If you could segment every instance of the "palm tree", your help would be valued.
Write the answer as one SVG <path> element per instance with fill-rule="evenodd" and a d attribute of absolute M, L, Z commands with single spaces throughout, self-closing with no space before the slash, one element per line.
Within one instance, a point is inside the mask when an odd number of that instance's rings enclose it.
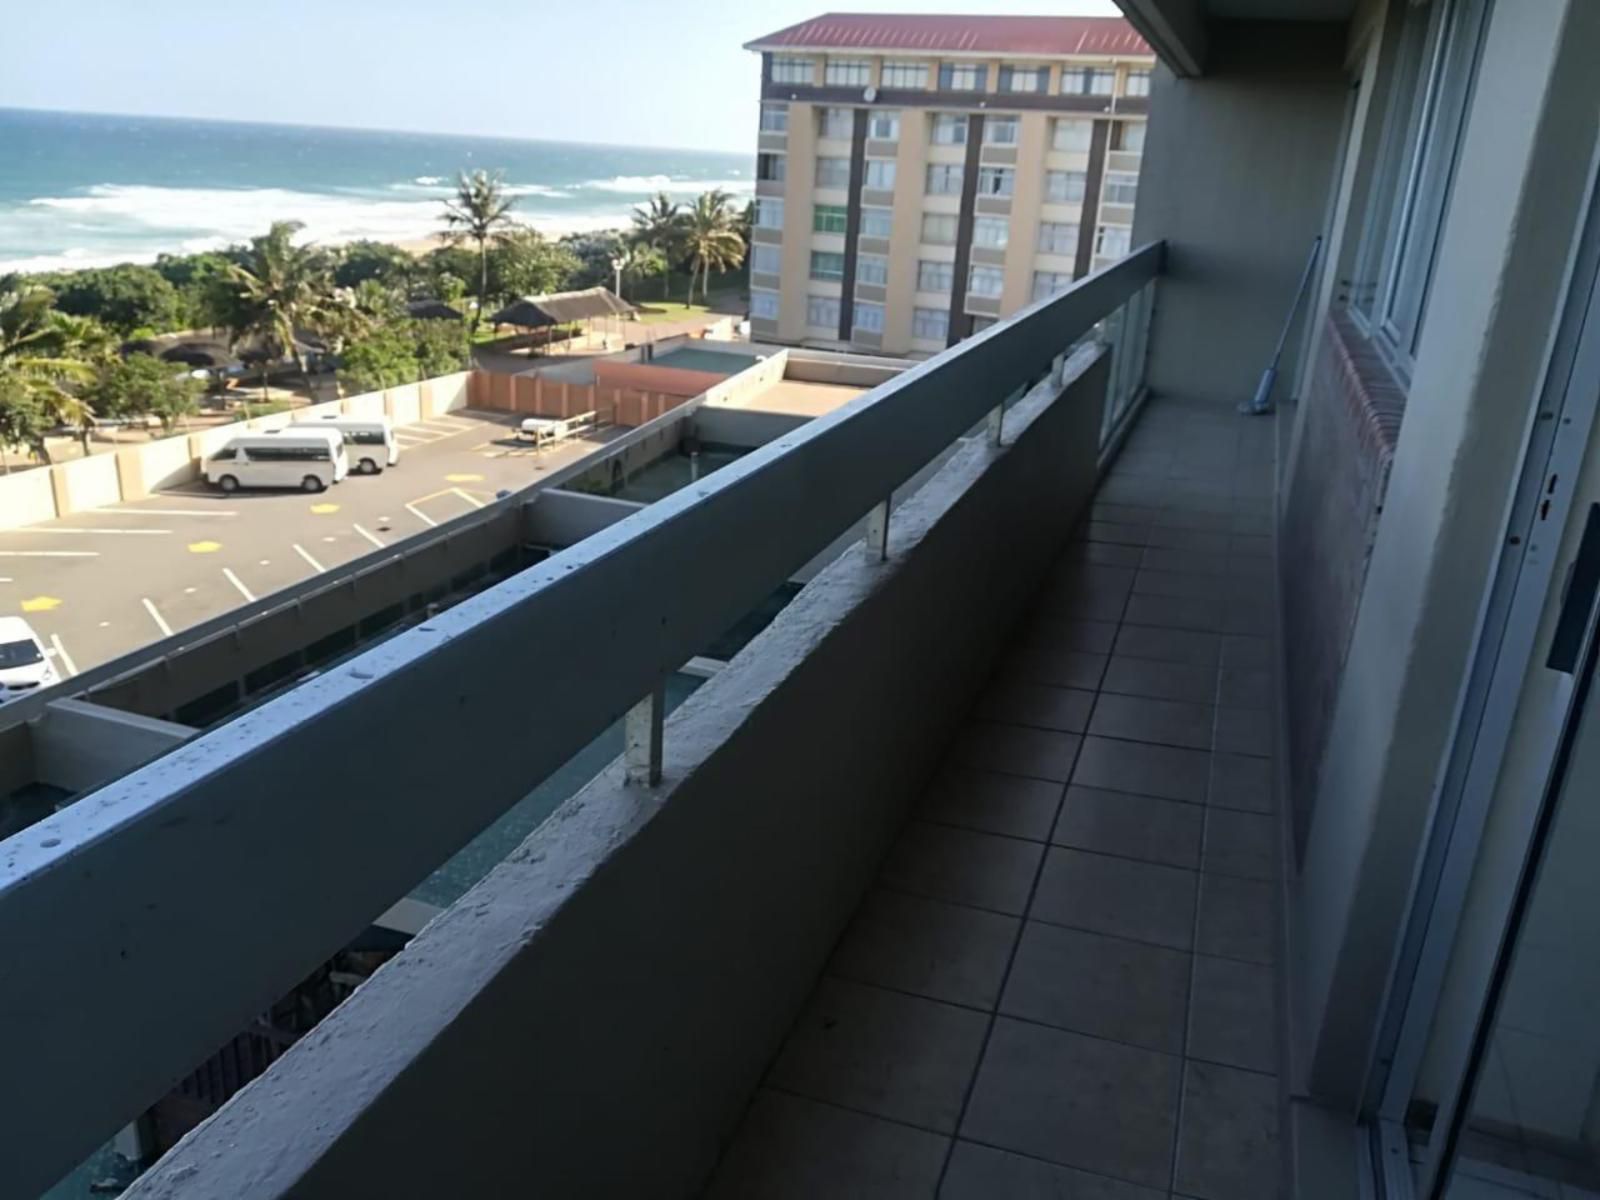
<path fill-rule="evenodd" d="M 682 244 L 684 229 L 684 216 L 678 204 L 670 200 L 665 192 L 658 192 L 646 208 L 635 208 L 632 214 L 632 239 L 635 243 L 655 249 L 662 257 L 663 300 L 668 298 L 671 260 Z"/>
<path fill-rule="evenodd" d="M 446 202 L 443 218 L 447 227 L 447 237 L 454 245 L 469 241 L 476 244 L 479 256 L 480 282 L 477 307 L 472 316 L 469 329 L 473 332 L 477 330 L 487 298 L 489 269 L 488 250 L 490 243 L 503 241 L 515 223 L 509 215 L 515 199 L 505 194 L 500 175 L 478 170 L 470 176 L 463 172 L 458 176 L 456 198 Z"/>
<path fill-rule="evenodd" d="M 53 310 L 53 294 L 12 274 L 0 278 L 0 372 L 5 376 L 7 389 L 61 422 L 74 426 L 84 439 L 87 453 L 87 428 L 94 410 L 68 388 L 72 382 L 92 382 L 96 369 L 83 357 L 108 343 L 108 334 L 92 320 L 68 317 Z M 34 444 L 35 452 L 49 461 L 42 436 Z"/>
<path fill-rule="evenodd" d="M 690 263 L 689 303 L 693 304 L 695 275 L 699 273 L 701 279 L 702 299 L 708 299 L 710 271 L 730 269 L 741 264 L 745 256 L 745 244 L 736 227 L 737 218 L 732 209 L 730 195 L 720 190 L 712 190 L 697 197 L 684 222 L 684 244 Z"/>
<path fill-rule="evenodd" d="M 331 259 L 325 252 L 311 245 L 296 245 L 292 239 L 304 226 L 297 221 L 274 221 L 267 234 L 253 239 L 241 262 L 229 264 L 228 275 L 236 301 L 225 320 L 235 340 L 251 334 L 261 341 L 263 352 L 275 347 L 292 356 L 301 375 L 309 381 L 308 368 L 299 338 L 299 331 L 317 331 L 326 324 L 336 304 Z"/>

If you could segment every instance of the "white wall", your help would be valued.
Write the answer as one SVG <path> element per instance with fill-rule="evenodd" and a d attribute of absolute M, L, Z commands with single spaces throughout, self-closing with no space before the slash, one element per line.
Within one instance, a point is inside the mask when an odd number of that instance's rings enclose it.
<path fill-rule="evenodd" d="M 41 467 L 0 476 L 0 529 L 14 528 L 53 519 L 57 514 L 53 487 L 49 470 Z"/>

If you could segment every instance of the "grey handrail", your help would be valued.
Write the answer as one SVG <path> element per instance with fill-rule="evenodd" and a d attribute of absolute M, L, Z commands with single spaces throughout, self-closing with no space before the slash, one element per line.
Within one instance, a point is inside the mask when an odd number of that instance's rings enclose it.
<path fill-rule="evenodd" d="M 7 974 L 0 996 L 0 1180 L 30 1194 L 48 1184 L 350 939 L 379 913 L 953 442 L 1007 396 L 1044 376 L 1072 343 L 1160 272 L 1164 249 L 1158 242 L 1032 306 L 640 512 L 172 751 L 0 844 L 0 938 Z M 204 981 L 193 981 L 197 953 L 204 955 Z"/>

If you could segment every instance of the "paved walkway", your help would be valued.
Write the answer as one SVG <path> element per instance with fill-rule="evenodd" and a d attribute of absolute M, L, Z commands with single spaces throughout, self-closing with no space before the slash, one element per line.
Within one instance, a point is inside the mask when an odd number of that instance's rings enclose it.
<path fill-rule="evenodd" d="M 1271 423 L 1195 405 L 1159 401 L 1146 413 L 952 754 L 890 855 L 753 1101 L 708 1190 L 711 1197 L 1057 1197 L 1069 1200 L 1267 1200 L 1279 1192 L 1276 982 L 1279 838 L 1272 782 Z"/>

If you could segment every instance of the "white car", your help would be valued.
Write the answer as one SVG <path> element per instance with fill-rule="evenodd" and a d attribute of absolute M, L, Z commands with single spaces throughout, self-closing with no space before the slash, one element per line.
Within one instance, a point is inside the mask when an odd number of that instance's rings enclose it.
<path fill-rule="evenodd" d="M 50 659 L 52 654 L 25 620 L 19 617 L 0 617 L 0 704 L 56 683 L 60 677 Z"/>

